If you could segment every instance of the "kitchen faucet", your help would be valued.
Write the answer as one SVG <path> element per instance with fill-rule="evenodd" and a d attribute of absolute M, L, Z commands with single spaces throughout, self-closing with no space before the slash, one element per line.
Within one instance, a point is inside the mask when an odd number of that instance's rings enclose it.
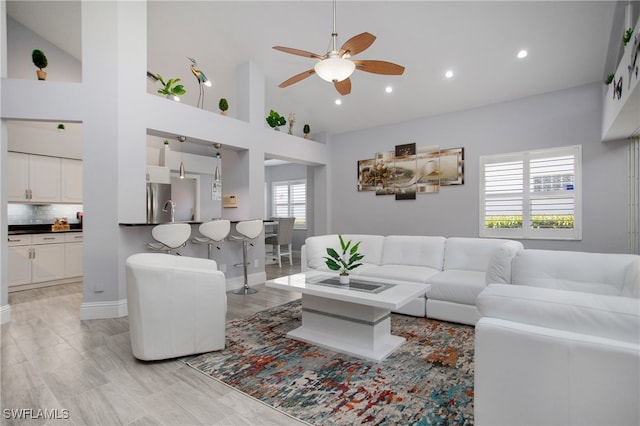
<path fill-rule="evenodd" d="M 165 204 L 162 211 L 167 212 L 168 206 L 170 206 L 171 210 L 171 221 L 172 223 L 175 222 L 175 209 L 176 203 L 169 199 Z"/>

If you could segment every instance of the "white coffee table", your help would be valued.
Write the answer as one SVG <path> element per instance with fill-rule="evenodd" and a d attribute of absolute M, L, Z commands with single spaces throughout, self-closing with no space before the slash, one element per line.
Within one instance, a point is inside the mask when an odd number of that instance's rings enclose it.
<path fill-rule="evenodd" d="M 430 286 L 389 280 L 371 279 L 361 279 L 352 275 L 350 286 L 337 284 L 338 276 L 334 273 L 312 271 L 278 278 L 266 282 L 266 286 L 279 289 L 302 293 L 302 326 L 289 332 L 288 337 L 375 362 L 381 362 L 405 342 L 405 338 L 393 335 L 390 331 L 390 313 L 425 293 Z M 383 286 L 374 290 L 355 287 L 370 286 Z M 335 281 L 327 284 L 326 280 Z"/>

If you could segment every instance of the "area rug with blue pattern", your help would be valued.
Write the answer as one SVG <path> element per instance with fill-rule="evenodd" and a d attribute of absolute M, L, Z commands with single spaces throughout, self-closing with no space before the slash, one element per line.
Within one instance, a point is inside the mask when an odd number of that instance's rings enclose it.
<path fill-rule="evenodd" d="M 298 300 L 256 314 L 248 318 L 230 321 L 226 327 L 226 349 L 183 359 L 187 365 L 288 414 L 314 425 L 350 425 L 359 424 L 382 425 L 473 425 L 473 391 L 474 327 L 402 315 L 392 314 L 391 333 L 406 338 L 407 342 L 381 363 L 370 362 L 288 338 L 285 333 L 300 326 L 301 304 Z"/>

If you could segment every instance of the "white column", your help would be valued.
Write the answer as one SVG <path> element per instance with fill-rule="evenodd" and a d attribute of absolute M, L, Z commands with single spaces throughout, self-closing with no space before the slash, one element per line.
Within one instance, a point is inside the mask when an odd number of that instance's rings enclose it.
<path fill-rule="evenodd" d="M 126 286 L 122 254 L 125 245 L 118 222 L 144 221 L 144 204 L 146 152 L 146 130 L 141 106 L 146 90 L 146 3 L 142 1 L 134 2 L 105 2 L 83 1 L 82 10 L 83 81 L 84 91 L 83 145 L 84 219 L 84 283 L 81 319 L 114 317 L 126 315 Z"/>
<path fill-rule="evenodd" d="M 236 71 L 236 83 L 237 109 L 238 119 L 242 120 L 256 126 L 264 126 L 265 120 L 264 112 L 265 108 L 265 83 L 264 75 L 254 62 L 250 61 L 239 65 Z"/>

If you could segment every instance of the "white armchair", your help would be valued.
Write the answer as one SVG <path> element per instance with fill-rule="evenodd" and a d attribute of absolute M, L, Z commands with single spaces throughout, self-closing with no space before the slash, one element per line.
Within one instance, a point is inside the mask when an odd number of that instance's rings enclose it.
<path fill-rule="evenodd" d="M 143 360 L 157 360 L 223 349 L 225 345 L 225 326 L 227 305 L 226 296 L 225 277 L 223 273 L 217 270 L 217 263 L 213 260 L 157 253 L 139 253 L 126 258 L 127 301 L 129 318 L 130 336 L 133 354 L 137 358 Z"/>

